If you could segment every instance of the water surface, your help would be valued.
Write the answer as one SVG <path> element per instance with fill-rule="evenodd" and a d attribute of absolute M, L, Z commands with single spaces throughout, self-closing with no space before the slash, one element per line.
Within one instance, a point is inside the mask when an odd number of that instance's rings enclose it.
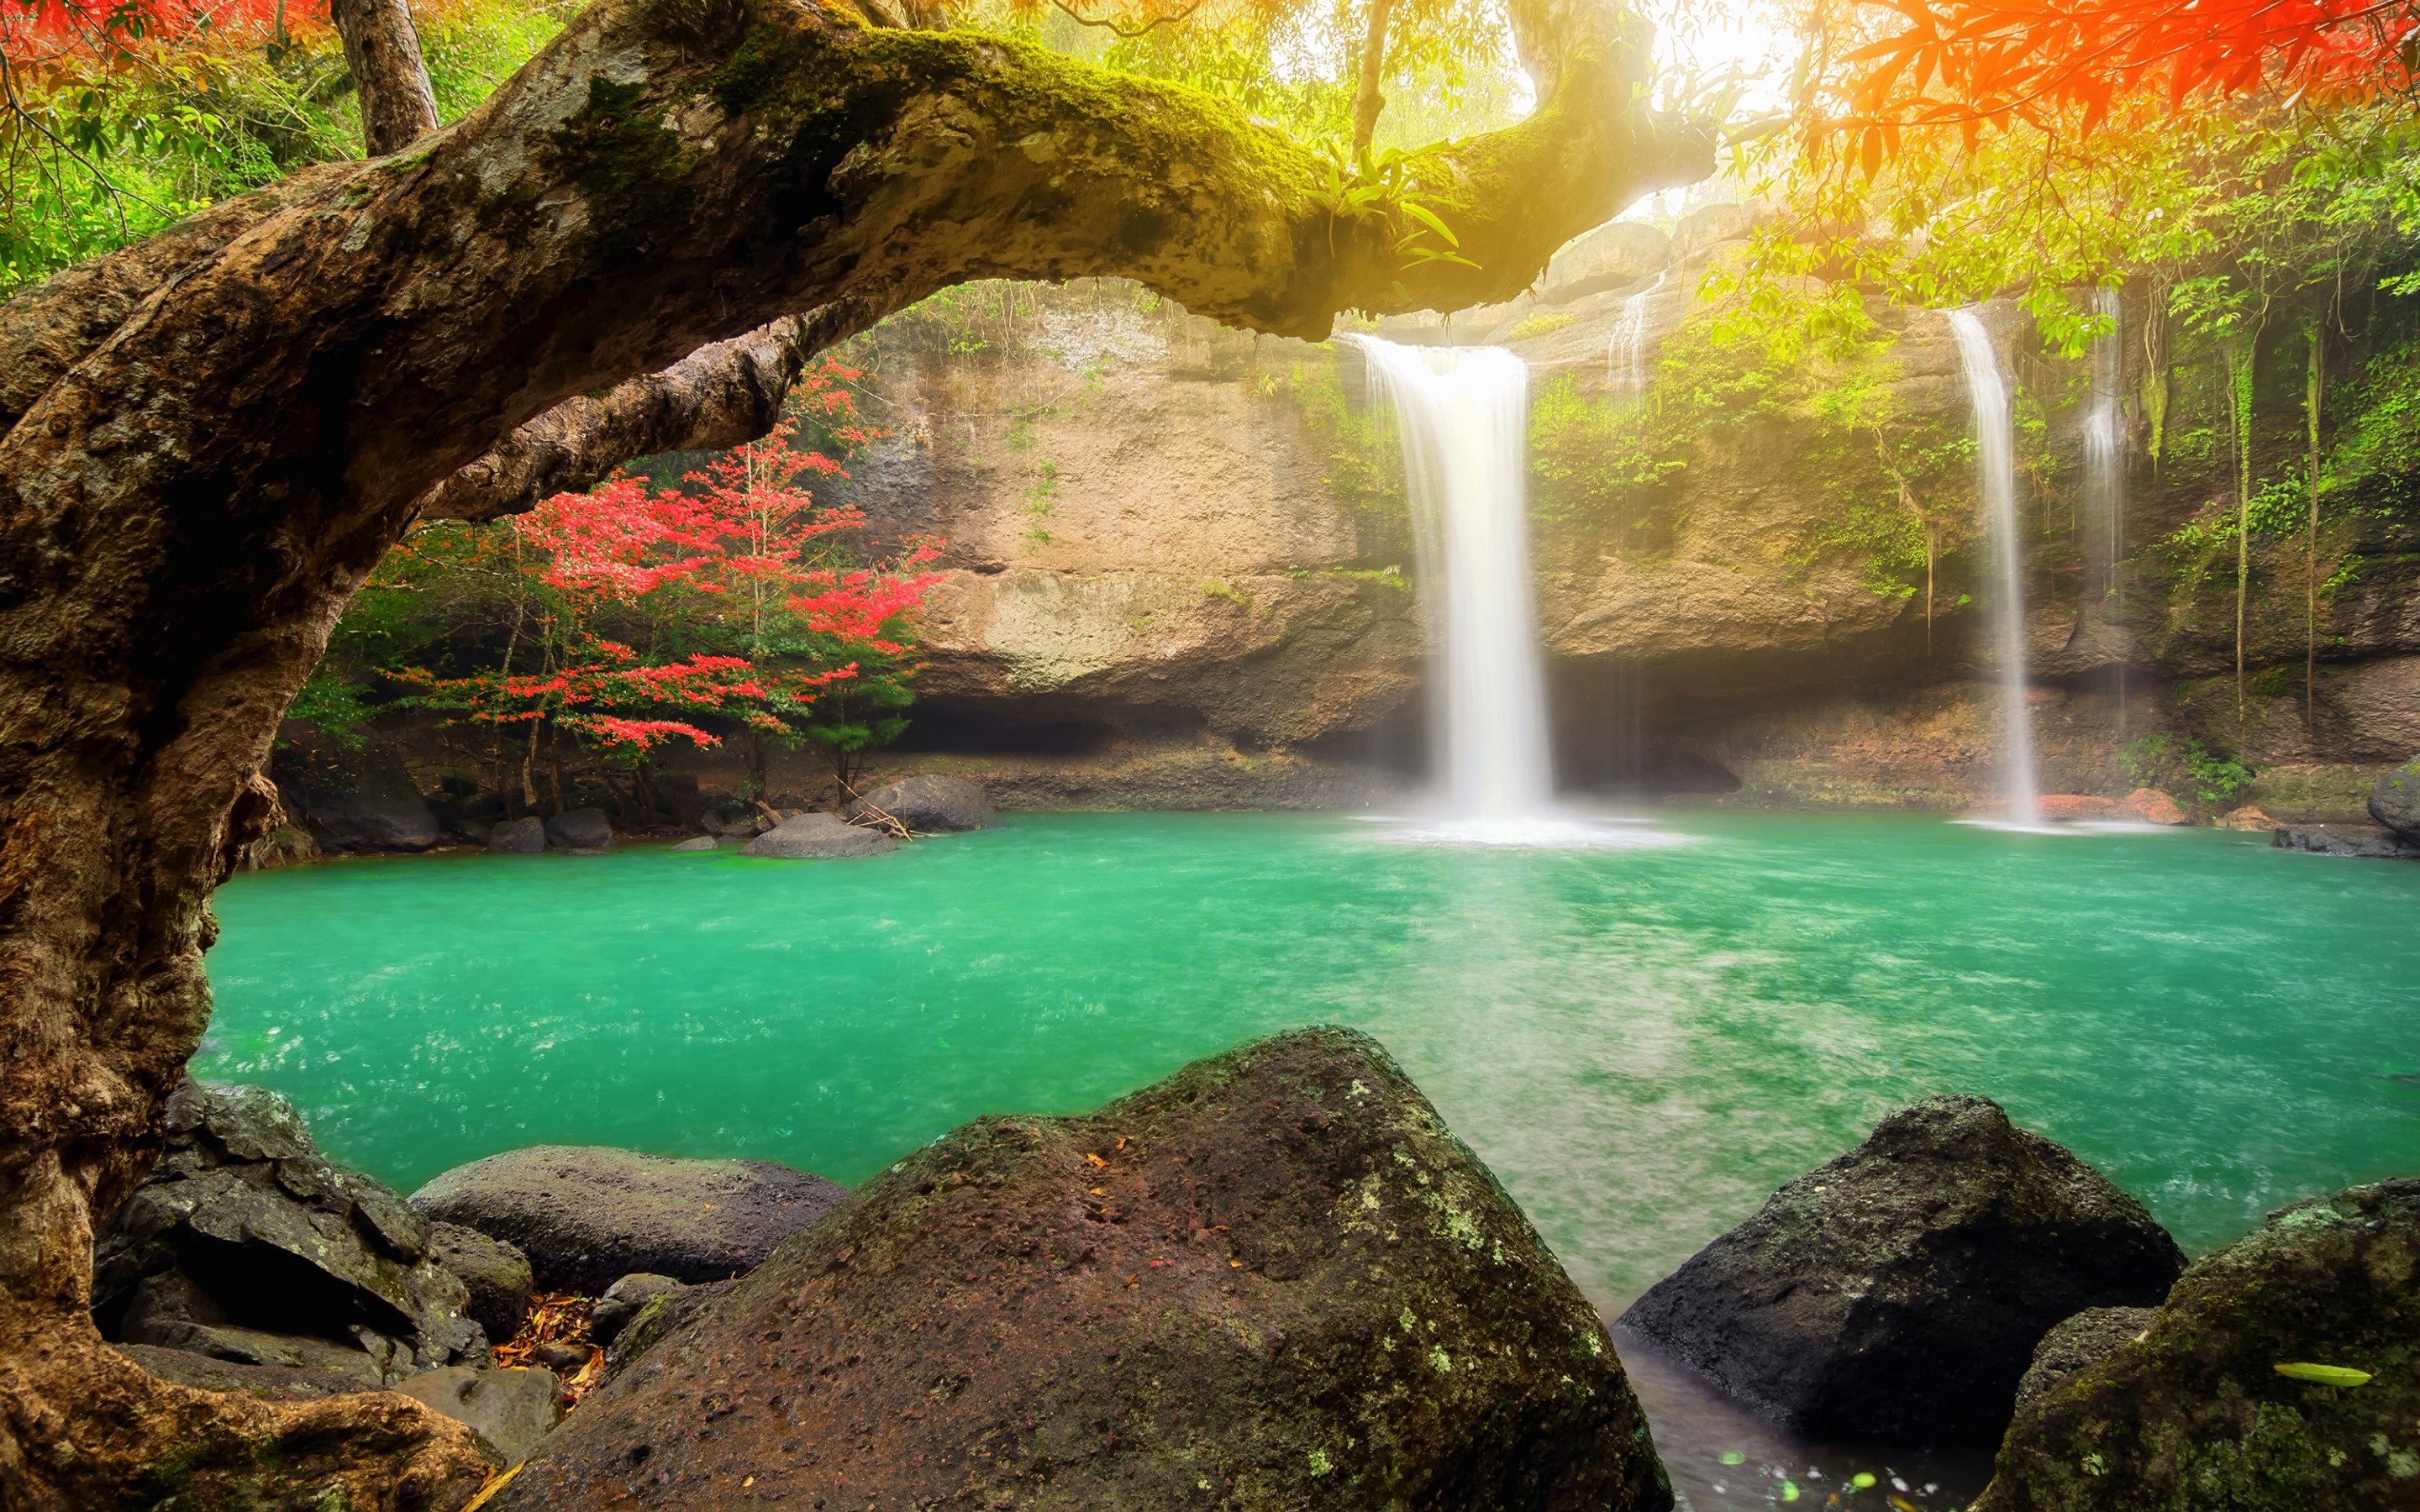
<path fill-rule="evenodd" d="M 2244 1231 L 2284 1200 L 2420 1166 L 2419 867 L 2282 853 L 2237 833 L 2029 837 L 1901 817 L 1770 816 L 1701 811 L 1662 817 L 1687 844 L 1556 853 L 1394 843 L 1382 825 L 1328 816 L 1038 815 L 865 862 L 787 863 L 635 847 L 605 857 L 461 856 L 373 860 L 236 877 L 217 895 L 224 933 L 209 962 L 219 1007 L 197 1072 L 269 1084 L 297 1100 L 328 1151 L 408 1190 L 450 1165 L 532 1142 L 605 1143 L 677 1155 L 769 1158 L 853 1182 L 967 1119 L 986 1113 L 1080 1111 L 1243 1039 L 1306 1022 L 1349 1023 L 1378 1035 L 1522 1203 L 1584 1288 L 1615 1310 L 1789 1179 L 1855 1142 L 1883 1112 L 1928 1090 L 1978 1091 L 2102 1167 L 2198 1252 Z"/>

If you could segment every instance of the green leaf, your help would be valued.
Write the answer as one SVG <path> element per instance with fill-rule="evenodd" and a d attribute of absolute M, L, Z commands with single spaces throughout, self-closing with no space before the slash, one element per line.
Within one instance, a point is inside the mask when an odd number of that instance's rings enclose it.
<path fill-rule="evenodd" d="M 2357 1387 L 2373 1380 L 2372 1373 L 2350 1367 L 2308 1363 L 2278 1363 L 2272 1367 L 2280 1375 L 2299 1381 L 2345 1388 Z"/>
<path fill-rule="evenodd" d="M 1432 211 L 1418 203 L 1406 199 L 1401 206 L 1404 212 L 1434 231 L 1450 247 L 1459 248 L 1459 239 L 1450 229 L 1444 221 Z"/>

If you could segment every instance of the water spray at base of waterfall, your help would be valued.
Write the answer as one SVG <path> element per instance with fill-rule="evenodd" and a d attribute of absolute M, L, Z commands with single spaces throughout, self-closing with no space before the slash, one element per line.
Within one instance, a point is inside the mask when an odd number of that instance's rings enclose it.
<path fill-rule="evenodd" d="M 1555 803 L 1544 667 L 1530 578 L 1526 479 L 1528 369 L 1513 353 L 1497 347 L 1407 347 L 1359 335 L 1373 394 L 1390 404 L 1402 440 L 1431 673 L 1429 705 L 1431 765 L 1442 797 L 1439 813 L 1397 825 L 1400 839 L 1439 844 L 1565 848 L 1665 844 L 1676 839 L 1626 822 L 1571 812 Z"/>
<path fill-rule="evenodd" d="M 1956 340 L 1973 408 L 1978 452 L 1978 486 L 1989 520 L 1995 576 L 1992 620 L 2003 702 L 2004 813 L 1983 822 L 2018 829 L 2054 831 L 2040 817 L 2025 664 L 2022 557 L 2017 517 L 2010 409 L 2007 388 L 1988 330 L 1972 310 L 1946 311 Z"/>

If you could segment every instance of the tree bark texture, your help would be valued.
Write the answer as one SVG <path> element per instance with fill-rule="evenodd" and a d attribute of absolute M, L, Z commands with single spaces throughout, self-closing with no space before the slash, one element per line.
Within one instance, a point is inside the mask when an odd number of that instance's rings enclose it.
<path fill-rule="evenodd" d="M 278 1407 L 161 1385 L 103 1347 L 88 1316 L 91 1234 L 152 1162 L 163 1103 L 207 1024 L 208 897 L 266 816 L 256 779 L 277 723 L 354 589 L 419 511 L 488 518 L 642 453 L 759 430 L 807 354 L 944 286 L 974 278 L 1126 275 L 1198 312 L 1247 328 L 1321 339 L 1341 309 L 1455 308 L 1517 294 L 1559 244 L 1649 191 L 1711 171 L 1711 139 L 1651 122 L 1634 102 L 1648 38 L 1608 0 L 1513 0 L 1514 25 L 1544 104 L 1528 121 L 1422 160 L 1418 196 L 1451 223 L 1475 268 L 1403 258 L 1398 216 L 1335 213 L 1311 153 L 1193 90 L 1111 74 L 997 37 L 876 28 L 839 0 L 599 0 L 472 116 L 396 156 L 314 169 L 0 305 L 0 1504 L 17 1510 L 156 1504 L 177 1491 L 266 1506 L 340 1489 L 353 1509 L 459 1505 L 486 1472 L 459 1427 L 390 1396 Z"/>
<path fill-rule="evenodd" d="M 358 94 L 366 151 L 374 159 L 400 151 L 439 127 L 438 114 L 408 0 L 332 0 L 332 13 Z"/>

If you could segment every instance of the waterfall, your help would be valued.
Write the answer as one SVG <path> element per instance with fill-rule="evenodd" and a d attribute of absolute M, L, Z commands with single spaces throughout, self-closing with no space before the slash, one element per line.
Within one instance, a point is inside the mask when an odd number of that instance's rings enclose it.
<path fill-rule="evenodd" d="M 2102 617 L 2106 623 L 2123 623 L 2122 584 L 2118 577 L 2124 555 L 2124 438 L 2121 401 L 2123 357 L 2119 297 L 2116 289 L 2102 288 L 2095 290 L 2095 313 L 2110 320 L 2109 332 L 2095 340 L 2090 353 L 2093 391 L 2085 421 L 2084 519 L 2094 544 L 2102 548 L 2099 561 L 2091 563 L 2102 600 Z M 2115 670 L 2118 733 L 2125 733 L 2126 669 L 2121 656 Z"/>
<path fill-rule="evenodd" d="M 1534 820 L 1552 811 L 1552 780 L 1543 668 L 1529 575 L 1526 488 L 1528 367 L 1501 347 L 1412 347 L 1359 336 L 1374 388 L 1390 401 L 1401 432 L 1433 671 L 1430 721 L 1433 764 L 1455 818 L 1492 823 Z"/>
<path fill-rule="evenodd" d="M 2040 824 L 2040 812 L 2024 661 L 2024 618 L 2020 542 L 2016 512 L 2012 435 L 2008 392 L 1988 331 L 1971 309 L 1946 312 L 1958 346 L 1972 405 L 1977 436 L 1978 488 L 1989 515 L 1998 589 L 1992 612 L 2005 707 L 2005 785 L 2010 824 L 2030 828 Z"/>
<path fill-rule="evenodd" d="M 1659 273 L 1653 285 L 1623 301 L 1607 349 L 1607 384 L 1618 396 L 1635 402 L 1643 399 L 1648 383 L 1645 361 L 1647 315 L 1650 300 L 1662 287 L 1667 274 Z"/>

